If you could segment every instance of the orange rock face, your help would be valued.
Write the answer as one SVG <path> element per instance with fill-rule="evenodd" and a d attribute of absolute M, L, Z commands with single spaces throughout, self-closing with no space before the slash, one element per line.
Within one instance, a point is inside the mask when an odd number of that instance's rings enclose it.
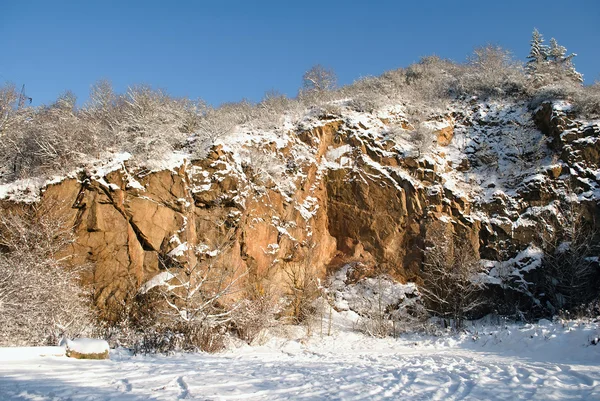
<path fill-rule="evenodd" d="M 483 205 L 473 205 L 465 195 L 444 186 L 444 169 L 427 158 L 415 158 L 399 149 L 387 138 L 374 138 L 364 124 L 332 119 L 298 133 L 286 133 L 293 143 L 266 142 L 246 151 L 254 152 L 246 161 L 224 146 L 215 146 L 205 159 L 186 163 L 176 168 L 142 175 L 127 171 L 127 166 L 100 177 L 82 173 L 78 179 L 69 179 L 48 187 L 43 191 L 42 202 L 58 202 L 69 206 L 56 211 L 73 224 L 76 240 L 63 253 L 73 265 L 90 263 L 95 267 L 83 280 L 94 286 L 97 306 L 107 308 L 136 293 L 140 287 L 166 268 L 194 264 L 208 264 L 241 276 L 239 297 L 249 291 L 290 293 L 290 277 L 299 270 L 321 279 L 348 262 L 360 262 L 365 274 L 387 273 L 402 282 L 419 280 L 423 251 L 439 232 L 453 232 L 470 241 L 476 253 L 483 249 L 492 258 L 497 247 L 492 242 L 510 240 L 516 248 L 532 240 L 536 233 L 535 225 L 512 225 L 516 211 L 508 212 L 508 207 L 542 206 L 553 200 L 552 184 L 540 179 L 521 186 L 521 202 L 511 206 L 508 200 L 493 198 Z M 438 145 L 449 146 L 454 134 L 454 120 L 448 116 L 448 126 L 436 132 Z M 473 207 L 495 218 L 491 223 L 470 216 Z M 567 170 L 558 167 L 547 175 L 551 181 Z M 465 157 L 465 166 L 449 167 L 459 172 L 470 171 L 469 160 Z M 390 119 L 377 119 L 377 124 L 388 124 Z"/>
<path fill-rule="evenodd" d="M 438 145 L 443 146 L 448 146 L 451 142 L 454 136 L 454 120 L 450 115 L 446 118 L 448 125 L 434 132 L 437 137 L 437 141 Z"/>
<path fill-rule="evenodd" d="M 294 167 L 293 190 L 284 191 L 271 180 L 262 179 L 257 165 L 243 165 L 240 171 L 232 171 L 232 155 L 217 146 L 205 160 L 138 177 L 136 185 L 131 184 L 132 175 L 125 167 L 102 177 L 81 176 L 79 180 L 70 179 L 48 187 L 43 194 L 42 202 L 59 200 L 71 206 L 60 210 L 73 223 L 76 241 L 63 251 L 72 264 L 90 263 L 95 267 L 83 280 L 95 287 L 96 303 L 102 309 L 117 304 L 138 290 L 143 284 L 174 263 L 216 263 L 221 268 L 245 273 L 242 285 L 246 290 L 271 291 L 282 294 L 289 290 L 290 271 L 301 269 L 322 280 L 328 272 L 352 261 L 360 261 L 372 272 L 387 272 L 402 281 L 415 280 L 419 274 L 424 233 L 433 218 L 427 209 L 435 204 L 440 205 L 438 215 L 454 212 L 449 208 L 442 210 L 442 197 L 432 197 L 409 176 L 384 174 L 361 158 L 365 154 L 383 165 L 398 166 L 396 159 L 387 155 L 385 142 L 379 149 L 373 141 L 364 142 L 343 129 L 341 121 L 333 121 L 297 135 L 297 139 L 313 150 L 314 160 Z M 322 169 L 327 152 L 348 145 L 354 149 L 339 168 Z M 266 143 L 266 148 L 273 152 L 274 145 Z"/>

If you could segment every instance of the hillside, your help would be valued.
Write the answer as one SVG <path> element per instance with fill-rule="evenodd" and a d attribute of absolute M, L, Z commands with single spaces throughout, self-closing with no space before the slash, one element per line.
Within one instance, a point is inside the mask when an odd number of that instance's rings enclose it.
<path fill-rule="evenodd" d="M 522 69 L 501 57 L 499 65 L 489 48 L 477 64 L 459 65 L 435 58 L 336 90 L 308 87 L 295 100 L 273 95 L 256 105 L 241 103 L 193 111 L 200 106 L 141 86 L 118 98 L 104 86 L 98 86 L 91 105 L 79 111 L 67 97 L 41 110 L 17 110 L 5 135 L 1 192 L 3 221 L 2 248 L 8 256 L 66 237 L 49 255 L 67 272 L 76 269 L 82 285 L 92 289 L 93 302 L 102 321 L 147 330 L 146 324 L 160 332 L 196 322 L 202 327 L 229 327 L 244 335 L 253 314 L 298 322 L 317 312 L 314 299 L 325 299 L 337 310 L 349 310 L 370 318 L 372 311 L 356 299 L 379 298 L 379 318 L 401 325 L 430 313 L 460 327 L 462 320 L 493 313 L 519 318 L 548 316 L 597 301 L 599 271 L 596 226 L 600 188 L 597 88 L 551 82 L 531 88 Z M 14 228 L 27 226 L 18 219 L 32 218 L 49 235 L 34 242 Z M 145 321 L 163 308 L 172 312 L 168 317 Z M 48 338 L 73 329 L 62 324 Z M 7 146 L 21 143 L 17 151 L 7 152 Z M 342 270 L 345 275 L 338 280 L 329 278 Z"/>

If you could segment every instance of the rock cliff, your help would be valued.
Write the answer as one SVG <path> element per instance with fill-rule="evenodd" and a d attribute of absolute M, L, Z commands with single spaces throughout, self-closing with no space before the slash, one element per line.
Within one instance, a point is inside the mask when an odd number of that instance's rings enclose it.
<path fill-rule="evenodd" d="M 423 124 L 431 133 L 432 147 L 422 151 L 409 135 L 416 124 L 400 105 L 369 113 L 359 113 L 342 107 L 339 114 L 311 113 L 297 126 L 285 126 L 271 132 L 254 132 L 251 127 L 241 127 L 235 136 L 220 139 L 204 159 L 184 157 L 163 171 L 146 171 L 129 165 L 127 160 L 113 162 L 111 166 L 91 166 L 62 181 L 43 187 L 39 201 L 53 204 L 57 213 L 72 222 L 76 240 L 63 252 L 73 264 L 92 263 L 93 269 L 83 281 L 94 285 L 96 302 L 102 308 L 120 301 L 173 264 L 214 263 L 218 268 L 247 273 L 242 280 L 244 290 L 290 292 L 289 273 L 297 270 L 321 278 L 350 262 L 362 262 L 368 274 L 387 273 L 400 282 L 419 282 L 424 250 L 442 230 L 454 232 L 469 240 L 486 264 L 489 282 L 508 285 L 526 281 L 523 275 L 535 267 L 535 246 L 540 246 L 543 236 L 562 224 L 564 204 L 579 204 L 588 217 L 598 217 L 600 193 L 600 169 L 599 122 L 580 121 L 569 112 L 568 104 L 545 103 L 534 111 L 519 103 L 504 104 L 473 101 L 456 102 L 448 112 L 429 116 Z M 3 207 L 9 208 L 17 193 L 6 192 Z M 527 251 L 530 258 L 518 257 Z"/>

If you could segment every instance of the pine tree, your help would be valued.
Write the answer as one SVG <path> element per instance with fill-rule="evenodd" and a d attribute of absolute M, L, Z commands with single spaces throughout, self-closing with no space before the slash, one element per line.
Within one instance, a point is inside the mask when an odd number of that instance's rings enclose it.
<path fill-rule="evenodd" d="M 549 50 L 548 46 L 544 44 L 544 39 L 540 32 L 536 29 L 534 29 L 530 43 L 531 45 L 526 68 L 527 71 L 533 79 L 536 84 L 540 84 L 545 80 L 542 71 L 546 68 L 544 68 L 547 63 Z"/>
<path fill-rule="evenodd" d="M 582 84 L 583 80 L 583 75 L 576 71 L 572 59 L 576 56 L 575 52 L 567 56 L 567 49 L 563 46 L 559 45 L 555 38 L 550 39 L 549 59 L 552 64 L 556 79 L 559 80 L 566 78 Z"/>
<path fill-rule="evenodd" d="M 559 44 L 553 37 L 550 41 L 550 46 L 544 44 L 544 39 L 540 32 L 535 28 L 532 34 L 530 53 L 527 58 L 527 64 L 526 69 L 537 85 L 543 85 L 555 82 L 560 82 L 566 80 L 573 81 L 579 83 L 583 83 L 583 76 L 576 71 L 572 61 L 576 54 L 567 55 L 567 49 Z"/>
<path fill-rule="evenodd" d="M 536 65 L 547 60 L 549 50 L 548 46 L 544 45 L 544 40 L 542 36 L 537 29 L 534 29 L 532 35 L 530 52 L 527 58 L 528 60 L 528 69 L 535 69 Z"/>
<path fill-rule="evenodd" d="M 558 44 L 555 38 L 551 38 L 548 57 L 550 60 L 555 62 L 563 59 L 566 53 L 566 48 Z"/>

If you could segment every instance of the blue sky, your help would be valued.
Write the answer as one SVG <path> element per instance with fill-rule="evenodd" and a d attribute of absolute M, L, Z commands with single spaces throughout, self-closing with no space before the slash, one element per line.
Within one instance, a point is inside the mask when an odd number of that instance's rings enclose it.
<path fill-rule="evenodd" d="M 167 90 L 172 95 L 203 99 L 212 104 L 247 99 L 258 102 L 266 91 L 273 89 L 295 97 L 303 72 L 318 62 L 336 71 L 340 84 L 347 84 L 363 76 L 378 75 L 387 70 L 408 66 L 423 56 L 434 54 L 462 62 L 476 46 L 492 43 L 509 49 L 520 59 L 526 58 L 532 29 L 537 26 L 547 40 L 554 37 L 571 52 L 579 53 L 573 62 L 589 84 L 600 79 L 600 0 L 542 1 L 514 0 L 492 1 L 312 1 L 226 1 L 74 1 L 0 0 L 0 81 L 10 81 L 19 86 L 24 84 L 35 105 L 50 102 L 67 89 L 72 90 L 82 103 L 87 98 L 91 84 L 100 79 L 110 79 L 119 93 L 132 84 L 143 83 Z"/>

